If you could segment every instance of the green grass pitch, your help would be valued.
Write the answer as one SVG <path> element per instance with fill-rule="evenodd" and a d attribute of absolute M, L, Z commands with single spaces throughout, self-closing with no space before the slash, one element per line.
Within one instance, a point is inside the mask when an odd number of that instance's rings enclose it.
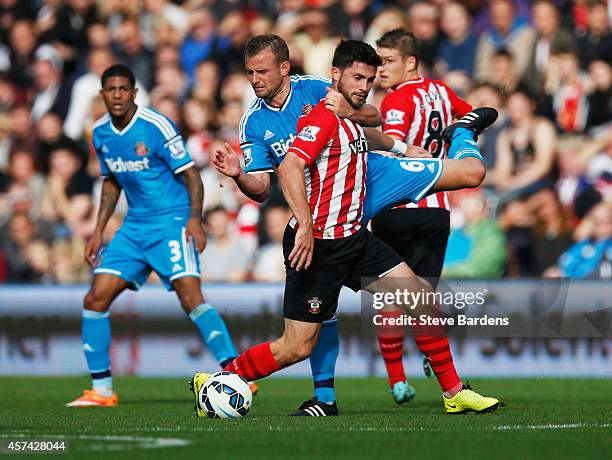
<path fill-rule="evenodd" d="M 437 383 L 430 380 L 413 380 L 418 395 L 412 402 L 398 407 L 393 404 L 383 378 L 338 378 L 337 383 L 341 416 L 336 418 L 291 418 L 284 415 L 311 394 L 311 383 L 306 379 L 268 379 L 260 382 L 260 391 L 248 416 L 239 420 L 196 419 L 192 408 L 193 402 L 185 379 L 115 378 L 115 387 L 122 401 L 117 408 L 76 409 L 63 407 L 64 403 L 76 397 L 89 382 L 86 378 L 22 378 L 0 377 L 0 440 L 29 438 L 48 439 L 63 437 L 70 441 L 70 454 L 64 457 L 83 459 L 193 459 L 274 458 L 294 460 L 300 458 L 437 459 L 519 459 L 612 458 L 612 396 L 610 379 L 476 379 L 471 382 L 475 390 L 499 397 L 507 404 L 491 414 L 444 415 Z"/>

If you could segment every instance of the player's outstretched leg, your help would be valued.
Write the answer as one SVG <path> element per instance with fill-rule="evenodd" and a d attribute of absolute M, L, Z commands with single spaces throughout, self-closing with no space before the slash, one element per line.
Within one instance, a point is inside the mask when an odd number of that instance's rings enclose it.
<path fill-rule="evenodd" d="M 398 157 L 391 157 L 371 152 L 368 155 L 368 172 L 366 178 L 367 193 L 364 202 L 362 222 L 365 224 L 377 214 L 383 210 L 402 203 L 415 202 L 435 191 L 453 190 L 478 186 L 484 177 L 485 172 L 479 148 L 475 141 L 476 137 L 497 119 L 497 112 L 494 108 L 482 107 L 474 110 L 444 130 L 441 137 L 450 144 L 448 155 L 450 161 L 439 159 L 421 159 Z M 462 163 L 456 164 L 459 159 Z"/>
<path fill-rule="evenodd" d="M 281 369 L 303 360 L 309 357 L 316 344 L 321 326 L 321 323 L 309 323 L 295 320 L 285 319 L 285 329 L 281 337 L 272 342 L 266 342 L 253 346 L 241 354 L 225 367 L 224 370 L 236 373 L 248 381 L 261 379 Z M 198 404 L 198 394 L 199 390 L 208 377 L 206 373 L 196 372 L 192 380 L 192 388 L 195 398 L 197 416 L 204 416 L 203 412 L 197 410 Z"/>
<path fill-rule="evenodd" d="M 314 387 L 314 395 L 312 399 L 306 401 L 294 412 L 290 414 L 294 416 L 307 415 L 312 415 L 311 410 L 319 414 L 326 411 L 326 415 L 338 415 L 334 385 L 335 367 L 339 352 L 339 342 L 338 319 L 335 317 L 330 320 L 324 321 L 322 324 L 317 343 L 310 356 L 310 362 Z"/>
<path fill-rule="evenodd" d="M 69 407 L 112 407 L 118 405 L 118 396 L 113 392 L 110 362 L 111 329 L 108 309 L 113 300 L 127 287 L 127 282 L 121 278 L 108 274 L 99 274 L 94 277 L 91 289 L 85 297 L 82 315 L 82 346 L 92 379 L 92 390 L 84 390 L 83 395 L 71 402 L 65 405 Z"/>

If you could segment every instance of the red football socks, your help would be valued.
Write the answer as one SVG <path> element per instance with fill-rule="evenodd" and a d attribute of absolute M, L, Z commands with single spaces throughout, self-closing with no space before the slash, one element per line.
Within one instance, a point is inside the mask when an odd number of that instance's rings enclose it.
<path fill-rule="evenodd" d="M 252 347 L 237 357 L 223 369 L 225 370 L 236 373 L 248 381 L 256 380 L 267 376 L 281 369 L 281 367 L 277 362 L 272 353 L 270 347 L 270 342 L 266 342 Z"/>
<path fill-rule="evenodd" d="M 388 324 L 389 320 L 401 317 L 402 311 L 383 311 L 381 313 L 386 323 L 378 327 L 378 340 L 386 368 L 391 389 L 395 383 L 406 380 L 405 375 L 402 358 L 403 358 L 403 344 L 405 336 L 405 331 L 404 326 L 393 326 Z"/>
<path fill-rule="evenodd" d="M 438 336 L 414 336 L 416 344 L 419 349 L 427 358 L 438 380 L 443 392 L 453 395 L 461 389 L 461 381 L 456 371 L 449 345 L 448 338 L 443 335 Z"/>

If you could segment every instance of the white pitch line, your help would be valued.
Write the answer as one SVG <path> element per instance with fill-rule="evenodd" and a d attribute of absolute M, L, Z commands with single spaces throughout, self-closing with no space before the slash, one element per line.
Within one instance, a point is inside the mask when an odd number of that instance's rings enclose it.
<path fill-rule="evenodd" d="M 487 427 L 486 426 L 469 428 L 463 426 L 459 428 L 417 427 L 342 427 L 326 426 L 326 431 L 333 432 L 454 432 L 467 430 L 488 431 L 531 430 L 559 430 L 589 428 L 612 428 L 612 423 L 589 424 L 585 423 L 568 423 L 563 424 L 519 425 L 502 425 Z M 146 433 L 162 433 L 217 432 L 225 428 L 232 429 L 227 425 L 215 425 L 206 426 L 172 427 L 130 427 L 130 431 Z M 319 431 L 320 427 L 298 427 L 251 425 L 252 426 L 242 425 L 240 431 L 257 432 L 271 431 L 276 432 L 296 432 Z M 35 434 L 41 437 L 52 436 L 59 437 L 63 436 L 87 440 L 86 436 L 101 438 L 104 436 L 88 435 L 78 435 L 74 436 L 64 435 L 47 435 Z M 31 436 L 32 430 L 19 430 L 14 433 L 29 433 L 23 436 Z M 108 440 L 112 438 L 122 438 L 122 436 L 107 436 Z M 166 439 L 164 438 L 136 438 L 140 439 Z M 11 437 L 5 434 L 0 433 L 0 437 Z M 208 422 L 214 424 L 214 421 Z"/>
<path fill-rule="evenodd" d="M 522 429 L 531 430 L 560 430 L 564 429 L 587 428 L 608 428 L 612 426 L 610 423 L 598 424 L 575 423 L 571 424 L 554 424 L 532 425 L 505 425 L 491 428 L 497 430 L 518 430 Z"/>

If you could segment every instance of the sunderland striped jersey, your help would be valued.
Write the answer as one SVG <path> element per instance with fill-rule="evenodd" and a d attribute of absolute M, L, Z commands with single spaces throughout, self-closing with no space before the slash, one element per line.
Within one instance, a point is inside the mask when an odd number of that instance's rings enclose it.
<path fill-rule="evenodd" d="M 360 229 L 364 198 L 366 191 L 365 183 L 367 164 L 367 142 L 363 128 L 359 125 L 347 119 L 341 119 L 325 108 L 323 99 L 309 113 L 298 120 L 297 135 L 287 152 L 295 154 L 305 160 L 306 193 L 312 215 L 314 237 L 321 239 L 338 239 L 352 235 Z M 289 224 L 295 228 L 296 222 L 293 217 Z"/>
<path fill-rule="evenodd" d="M 443 82 L 420 77 L 416 79 L 406 81 L 397 86 L 395 90 L 385 96 L 381 105 L 381 112 L 383 119 L 383 131 L 387 134 L 403 140 L 408 144 L 420 146 L 429 151 L 434 158 L 444 158 L 447 148 L 441 137 L 442 130 L 452 123 L 453 117 L 461 117 L 472 110 L 472 106 L 460 98 Z M 397 207 L 404 208 L 437 208 L 450 209 L 446 192 L 438 192 L 424 198 L 417 203 L 409 203 Z"/>
<path fill-rule="evenodd" d="M 121 130 L 115 128 L 108 113 L 95 123 L 93 130 L 93 143 L 103 177 L 114 176 L 126 194 L 128 205 L 127 220 L 137 220 L 142 222 L 155 221 L 165 217 L 187 215 L 191 206 L 187 189 L 180 173 L 194 164 L 174 123 L 164 116 L 154 110 L 139 106 L 128 125 Z"/>

